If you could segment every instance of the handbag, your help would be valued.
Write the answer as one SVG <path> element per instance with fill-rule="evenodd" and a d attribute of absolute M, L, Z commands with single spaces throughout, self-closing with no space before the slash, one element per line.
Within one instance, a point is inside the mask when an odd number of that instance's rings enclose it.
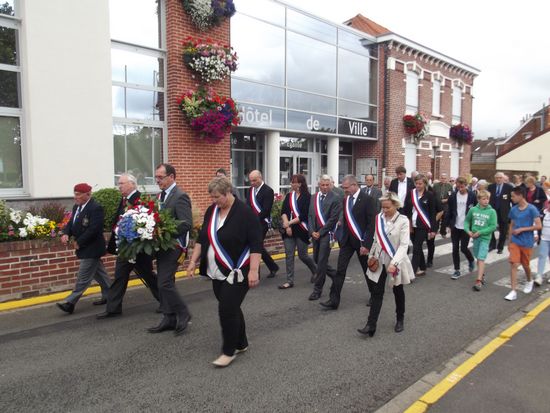
<path fill-rule="evenodd" d="M 369 257 L 367 264 L 368 268 L 371 272 L 376 272 L 378 268 L 379 264 L 379 262 L 378 258 L 377 258 L 373 256 Z"/>

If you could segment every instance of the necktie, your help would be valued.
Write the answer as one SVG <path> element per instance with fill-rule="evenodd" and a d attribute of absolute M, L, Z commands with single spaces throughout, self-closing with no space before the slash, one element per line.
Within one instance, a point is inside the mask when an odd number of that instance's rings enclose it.
<path fill-rule="evenodd" d="M 321 204 L 323 202 L 326 196 L 327 195 L 322 194 L 320 197 Z"/>
<path fill-rule="evenodd" d="M 161 193 L 160 200 L 162 202 L 164 202 L 166 196 L 166 192 L 164 189 Z"/>
<path fill-rule="evenodd" d="M 499 185 L 498 184 L 496 196 L 499 197 L 501 192 L 501 187 L 503 186 Z"/>
<path fill-rule="evenodd" d="M 73 222 L 75 222 L 77 218 L 81 211 L 81 206 L 78 206 L 78 207 L 75 213 Z"/>
<path fill-rule="evenodd" d="M 370 186 L 367 191 L 367 194 L 370 195 L 371 191 L 371 190 Z"/>

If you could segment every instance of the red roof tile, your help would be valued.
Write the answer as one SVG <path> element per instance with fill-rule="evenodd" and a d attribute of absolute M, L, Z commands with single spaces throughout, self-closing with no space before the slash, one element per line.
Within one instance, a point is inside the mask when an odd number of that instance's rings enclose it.
<path fill-rule="evenodd" d="M 391 31 L 384 27 L 360 14 L 359 14 L 344 23 L 345 24 L 373 36 L 379 36 L 384 34 L 391 33 Z"/>

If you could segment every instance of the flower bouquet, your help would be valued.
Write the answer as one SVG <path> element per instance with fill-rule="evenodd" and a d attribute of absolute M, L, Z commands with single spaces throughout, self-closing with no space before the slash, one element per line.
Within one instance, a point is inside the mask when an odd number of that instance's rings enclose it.
<path fill-rule="evenodd" d="M 421 139 L 428 134 L 428 130 L 427 121 L 419 112 L 414 115 L 405 115 L 403 118 L 403 124 L 406 132 L 417 142 Z"/>
<path fill-rule="evenodd" d="M 459 123 L 460 124 L 455 125 L 450 128 L 449 136 L 451 137 L 469 144 L 471 144 L 473 140 L 473 133 L 467 125 Z"/>
<path fill-rule="evenodd" d="M 186 13 L 190 16 L 192 21 L 199 30 L 204 31 L 213 26 L 217 26 L 221 24 L 224 18 L 230 18 L 236 11 L 233 0 L 182 0 L 183 7 Z"/>
<path fill-rule="evenodd" d="M 232 125 L 238 125 L 240 121 L 236 107 L 235 102 L 230 98 L 218 96 L 215 92 L 200 88 L 196 91 L 191 91 L 181 96 L 178 100 L 178 105 L 181 110 L 198 137 L 212 143 L 216 143 L 223 139 L 225 133 L 229 133 Z"/>
<path fill-rule="evenodd" d="M 175 220 L 169 211 L 160 209 L 158 201 L 152 198 L 142 197 L 122 215 L 116 226 L 115 231 L 117 238 L 118 255 L 122 258 L 127 260 L 134 261 L 139 253 L 144 253 L 148 255 L 152 255 L 159 250 L 166 250 L 175 248 L 178 244 L 177 236 L 178 232 L 177 228 L 179 221 Z"/>
<path fill-rule="evenodd" d="M 183 57 L 185 64 L 191 69 L 198 73 L 201 78 L 204 82 L 209 82 L 219 80 L 223 80 L 237 69 L 237 55 L 230 46 L 213 43 L 210 38 L 203 42 L 202 39 L 195 39 L 188 36 L 186 40 L 183 44 L 184 48 Z"/>

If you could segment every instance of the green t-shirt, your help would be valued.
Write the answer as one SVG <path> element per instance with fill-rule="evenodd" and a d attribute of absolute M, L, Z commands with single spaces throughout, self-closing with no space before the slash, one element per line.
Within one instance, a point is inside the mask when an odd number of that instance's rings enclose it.
<path fill-rule="evenodd" d="M 474 233 L 479 232 L 481 239 L 490 240 L 492 233 L 497 229 L 497 218 L 496 211 L 489 205 L 483 209 L 478 203 L 477 205 L 471 208 L 468 213 L 465 220 L 464 227 L 464 232 L 472 232 Z"/>

